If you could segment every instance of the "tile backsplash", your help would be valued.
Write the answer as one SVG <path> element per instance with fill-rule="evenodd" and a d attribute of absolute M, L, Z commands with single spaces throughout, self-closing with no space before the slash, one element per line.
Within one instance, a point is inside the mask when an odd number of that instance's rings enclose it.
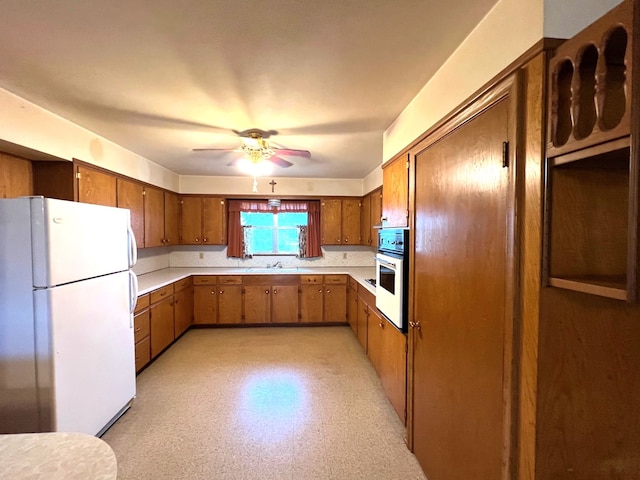
<path fill-rule="evenodd" d="M 303 267 L 367 266 L 375 266 L 374 258 L 375 249 L 363 246 L 328 246 L 322 247 L 323 256 L 319 258 L 307 259 L 301 259 L 294 256 L 259 256 L 248 259 L 228 258 L 226 246 L 177 246 L 175 247 L 163 247 L 138 250 L 138 261 L 133 270 L 138 275 L 170 267 L 219 267 L 238 268 L 265 267 L 279 261 L 284 268 Z"/>

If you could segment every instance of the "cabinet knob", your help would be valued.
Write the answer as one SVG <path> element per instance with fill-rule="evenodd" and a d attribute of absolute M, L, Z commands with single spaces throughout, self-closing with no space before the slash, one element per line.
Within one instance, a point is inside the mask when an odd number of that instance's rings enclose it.
<path fill-rule="evenodd" d="M 319 293 L 321 294 L 322 293 L 322 289 L 319 289 L 318 292 Z"/>
<path fill-rule="evenodd" d="M 326 292 L 326 293 L 330 294 L 328 293 L 331 293 L 331 290 L 329 289 L 327 289 Z"/>
<path fill-rule="evenodd" d="M 337 239 L 337 243 L 341 243 L 341 240 L 339 239 Z"/>
<path fill-rule="evenodd" d="M 274 289 L 273 292 L 274 295 L 277 294 L 277 290 Z"/>
<path fill-rule="evenodd" d="M 421 325 L 419 321 L 416 322 L 410 321 L 409 324 L 411 328 L 415 328 L 419 330 L 421 329 Z"/>
<path fill-rule="evenodd" d="M 220 289 L 219 294 L 223 294 L 224 292 L 225 291 L 221 290 Z"/>
<path fill-rule="evenodd" d="M 265 290 L 265 294 L 269 294 L 269 290 Z"/>
<path fill-rule="evenodd" d="M 345 241 L 345 243 L 348 243 L 348 238 L 346 238 Z"/>
<path fill-rule="evenodd" d="M 215 290 L 211 290 L 210 292 L 213 296 L 215 294 Z"/>
<path fill-rule="evenodd" d="M 206 242 L 204 243 L 208 242 L 208 239 L 207 238 L 203 238 L 203 242 Z"/>
<path fill-rule="evenodd" d="M 382 321 L 380 321 L 379 324 L 380 328 L 384 328 L 384 325 Z"/>
<path fill-rule="evenodd" d="M 198 243 L 199 242 L 199 238 L 195 238 L 195 242 Z"/>

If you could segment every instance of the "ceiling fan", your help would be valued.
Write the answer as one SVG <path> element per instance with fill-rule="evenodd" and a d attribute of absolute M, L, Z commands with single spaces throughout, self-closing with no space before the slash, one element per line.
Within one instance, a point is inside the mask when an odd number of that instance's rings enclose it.
<path fill-rule="evenodd" d="M 233 132 L 241 138 L 241 143 L 240 147 L 233 149 L 207 148 L 194 148 L 193 151 L 216 151 L 235 152 L 244 154 L 244 158 L 240 158 L 233 161 L 227 165 L 231 166 L 235 165 L 242 160 L 247 160 L 254 164 L 263 163 L 267 161 L 282 168 L 287 168 L 293 165 L 293 163 L 281 157 L 281 155 L 290 156 L 296 156 L 310 158 L 312 154 L 306 150 L 278 148 L 271 147 L 267 139 L 279 132 L 272 130 L 265 131 L 256 128 L 241 131 L 233 130 Z"/>

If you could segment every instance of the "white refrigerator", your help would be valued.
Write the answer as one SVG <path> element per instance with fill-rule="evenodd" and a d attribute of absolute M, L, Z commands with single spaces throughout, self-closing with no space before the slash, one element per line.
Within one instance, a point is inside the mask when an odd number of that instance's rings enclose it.
<path fill-rule="evenodd" d="M 135 264 L 137 252 L 128 210 L 38 197 L 23 197 L 15 199 L 0 199 L 0 433 L 45 432 L 49 431 L 80 432 L 99 436 L 129 407 L 136 393 L 133 312 L 137 297 L 137 279 L 130 269 Z"/>

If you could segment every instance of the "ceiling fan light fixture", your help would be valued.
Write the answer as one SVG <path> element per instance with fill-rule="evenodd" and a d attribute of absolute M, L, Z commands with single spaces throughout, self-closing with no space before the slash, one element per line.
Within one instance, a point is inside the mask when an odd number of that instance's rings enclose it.
<path fill-rule="evenodd" d="M 260 159 L 256 161 L 248 158 L 243 158 L 238 161 L 237 165 L 240 171 L 248 175 L 256 177 L 261 176 L 266 176 L 271 174 L 273 170 L 273 164 L 267 160 L 263 159 Z"/>

